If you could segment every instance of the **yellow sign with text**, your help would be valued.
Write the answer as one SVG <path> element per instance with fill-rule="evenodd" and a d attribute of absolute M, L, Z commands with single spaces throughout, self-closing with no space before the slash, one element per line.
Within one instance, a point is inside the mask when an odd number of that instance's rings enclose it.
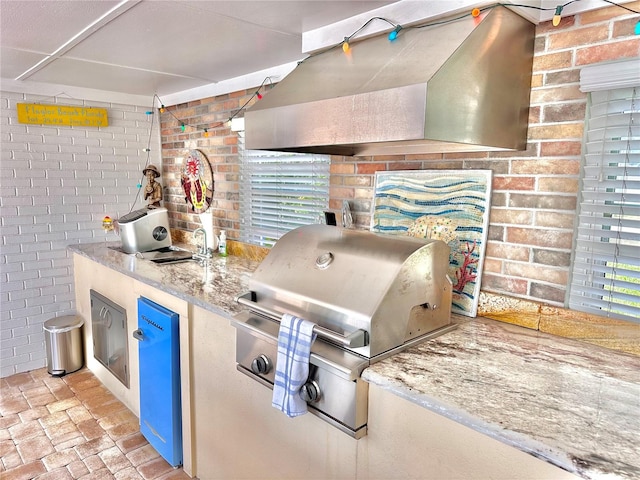
<path fill-rule="evenodd" d="M 103 108 L 72 106 L 47 105 L 41 104 L 31 104 L 17 103 L 17 114 L 19 123 L 58 126 L 97 127 L 104 127 L 108 126 L 108 118 L 107 109 Z"/>

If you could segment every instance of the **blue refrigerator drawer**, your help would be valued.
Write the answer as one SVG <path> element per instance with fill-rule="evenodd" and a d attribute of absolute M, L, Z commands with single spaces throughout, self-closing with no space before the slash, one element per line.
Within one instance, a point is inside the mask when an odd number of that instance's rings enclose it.
<path fill-rule="evenodd" d="M 168 463 L 175 467 L 181 465 L 183 460 L 182 443 L 179 335 L 179 315 L 141 296 L 138 300 L 138 328 L 133 335 L 139 342 L 140 423 L 141 432 L 149 442 Z"/>

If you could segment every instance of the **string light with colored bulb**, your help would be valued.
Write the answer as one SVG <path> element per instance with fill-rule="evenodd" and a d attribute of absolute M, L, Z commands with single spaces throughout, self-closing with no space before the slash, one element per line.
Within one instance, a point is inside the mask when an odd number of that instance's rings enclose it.
<path fill-rule="evenodd" d="M 398 34 L 403 27 L 401 25 L 397 25 L 394 29 L 394 30 L 389 33 L 388 37 L 389 41 L 393 41 L 397 38 Z"/>
<path fill-rule="evenodd" d="M 166 108 L 157 94 L 154 94 L 154 101 L 157 99 L 161 106 L 159 111 L 162 113 L 167 113 L 173 117 L 180 124 L 181 132 L 186 132 L 188 128 L 203 132 L 202 137 L 210 137 L 210 130 L 226 125 L 230 126 L 232 120 L 239 114 L 246 109 L 247 105 L 255 98 L 260 101 L 263 97 L 263 96 L 260 92 L 268 82 L 269 86 L 273 85 L 272 78 L 269 76 L 264 79 L 260 85 L 247 101 L 226 120 L 204 126 L 191 125 L 176 117 L 171 110 Z"/>
<path fill-rule="evenodd" d="M 551 22 L 553 26 L 558 26 L 561 22 L 563 10 L 569 5 L 580 0 L 571 0 L 563 4 L 559 4 L 555 7 L 547 8 L 521 4 L 507 4 L 497 3 L 480 8 L 474 8 L 469 12 L 456 17 L 434 22 L 406 27 L 381 17 L 372 17 L 359 28 L 349 36 L 345 36 L 343 41 L 335 45 L 309 55 L 297 64 L 302 64 L 308 59 L 322 54 L 337 47 L 341 47 L 345 54 L 350 54 L 352 48 L 351 41 L 355 37 L 372 22 L 376 20 L 384 21 L 394 28 L 388 33 L 388 39 L 391 43 L 398 38 L 402 30 L 413 28 L 426 28 L 453 22 L 471 16 L 477 23 L 482 12 L 486 11 L 499 6 L 527 8 L 542 11 L 555 11 Z M 266 77 L 261 84 L 245 103 L 226 120 L 205 127 L 201 127 L 187 124 L 175 116 L 170 109 L 167 109 L 158 96 L 154 95 L 160 103 L 159 113 L 168 113 L 179 122 L 183 133 L 189 127 L 202 132 L 203 137 L 210 137 L 209 129 L 217 128 L 226 124 L 230 124 L 231 120 L 241 113 L 254 98 L 261 100 L 264 96 L 259 92 L 265 85 L 267 81 L 272 85 L 272 77 Z M 640 16 L 640 12 L 616 3 L 611 0 L 601 0 L 604 2 L 624 9 Z M 634 35 L 640 35 L 640 18 L 634 29 Z"/>
<path fill-rule="evenodd" d="M 343 42 L 342 45 L 342 50 L 345 52 L 343 53 L 348 53 L 350 49 L 349 41 L 349 37 L 345 37 Z"/>
<path fill-rule="evenodd" d="M 555 28 L 560 24 L 562 17 L 562 13 L 565 7 L 572 3 L 579 1 L 580 0 L 572 0 L 570 1 L 556 6 L 554 12 L 552 20 L 552 24 Z M 637 11 L 620 4 L 616 3 L 611 0 L 601 0 L 604 2 L 609 4 L 626 10 L 633 13 L 640 15 L 640 11 Z M 638 20 L 634 29 L 634 35 L 640 35 L 640 20 Z M 527 8 L 536 8 L 540 10 L 552 10 L 548 8 L 531 7 Z M 523 5 L 512 5 L 514 6 L 523 7 L 528 7 Z"/>
<path fill-rule="evenodd" d="M 555 12 L 552 21 L 552 25 L 555 27 L 559 25 L 561 20 L 561 15 L 564 7 L 562 5 L 558 5 L 555 10 Z"/>

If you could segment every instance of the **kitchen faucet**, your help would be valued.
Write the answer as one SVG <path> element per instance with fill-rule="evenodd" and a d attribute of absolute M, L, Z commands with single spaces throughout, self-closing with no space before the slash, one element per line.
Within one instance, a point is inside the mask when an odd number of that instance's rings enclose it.
<path fill-rule="evenodd" d="M 195 229 L 193 233 L 193 238 L 196 239 L 198 234 L 202 232 L 203 241 L 202 245 L 198 247 L 198 255 L 203 256 L 207 258 L 211 257 L 211 253 L 208 250 L 207 234 L 204 228 L 200 228 Z"/>

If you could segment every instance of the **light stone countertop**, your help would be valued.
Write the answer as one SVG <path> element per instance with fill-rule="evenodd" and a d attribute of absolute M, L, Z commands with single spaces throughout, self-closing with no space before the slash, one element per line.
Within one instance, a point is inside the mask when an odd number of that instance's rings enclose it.
<path fill-rule="evenodd" d="M 585 478 L 592 479 L 614 478 L 640 479 L 640 357 L 629 355 L 516 326 L 487 319 L 462 319 L 458 329 L 376 363 L 364 371 L 363 378 L 408 400 Z"/>
<path fill-rule="evenodd" d="M 419 405 L 587 479 L 640 479 L 640 357 L 634 356 L 496 321 L 455 316 L 459 327 L 453 331 L 376 363 L 364 370 L 363 379 Z M 212 312 L 229 318 L 243 309 L 233 299 L 248 289 L 248 279 L 259 263 L 239 257 L 215 257 L 207 262 L 206 268 L 196 262 L 156 265 L 97 243 L 70 246 L 71 251 Z"/>
<path fill-rule="evenodd" d="M 71 245 L 69 250 L 146 284 L 173 295 L 192 304 L 227 318 L 245 309 L 235 302 L 235 297 L 248 290 L 248 280 L 260 262 L 234 256 L 221 257 L 216 254 L 206 262 L 206 268 L 197 261 L 190 261 L 168 264 L 157 264 L 138 257 L 134 254 L 125 254 L 118 250 L 120 242 Z"/>

